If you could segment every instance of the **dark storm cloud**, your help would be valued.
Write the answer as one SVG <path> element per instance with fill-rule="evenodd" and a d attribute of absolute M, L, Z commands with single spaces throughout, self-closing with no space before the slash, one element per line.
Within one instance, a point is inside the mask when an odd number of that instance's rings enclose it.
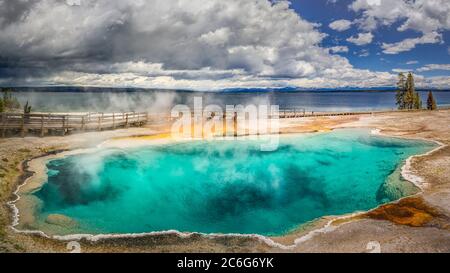
<path fill-rule="evenodd" d="M 0 0 L 0 27 L 9 24 L 14 23 L 21 20 L 24 20 L 27 15 L 35 3 L 36 3 L 40 0 Z"/>
<path fill-rule="evenodd" d="M 234 70 L 244 71 L 253 75 L 263 74 L 272 75 L 278 72 L 273 70 L 284 60 L 279 54 L 293 53 L 303 48 L 318 54 L 327 54 L 315 45 L 322 39 L 322 35 L 309 23 L 300 19 L 284 2 L 274 5 L 264 0 L 253 2 L 241 0 L 226 2 L 216 0 L 212 1 L 155 1 L 81 0 L 80 5 L 68 5 L 66 1 L 43 0 L 39 1 L 2 1 L 2 21 L 0 39 L 1 43 L 0 48 L 1 72 L 3 77 L 26 75 L 37 75 L 62 70 L 84 73 L 92 73 L 103 74 L 115 72 L 123 64 L 133 71 L 132 63 L 161 64 L 160 71 L 148 71 L 147 76 L 169 75 L 176 79 L 193 79 L 202 78 L 201 72 L 205 72 L 205 79 L 231 78 L 235 76 Z M 305 70 L 302 63 L 293 73 L 299 75 L 315 72 L 307 65 Z M 220 70 L 216 74 L 210 70 Z"/>

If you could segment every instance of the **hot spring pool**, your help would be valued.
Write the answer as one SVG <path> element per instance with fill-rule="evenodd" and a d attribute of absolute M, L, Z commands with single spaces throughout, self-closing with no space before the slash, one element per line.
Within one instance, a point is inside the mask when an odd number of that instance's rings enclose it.
<path fill-rule="evenodd" d="M 124 149 L 106 149 L 95 153 L 74 155 L 47 162 L 48 180 L 34 195 L 42 201 L 37 212 L 41 220 L 52 214 L 62 214 L 77 221 L 79 231 L 90 233 L 134 233 L 173 230 L 208 233 L 230 233 L 280 235 L 302 224 L 322 216 L 335 215 L 370 209 L 389 200 L 379 192 L 386 180 L 409 156 L 424 153 L 436 147 L 433 143 L 374 136 L 368 130 L 344 129 L 326 133 L 281 136 L 279 148 L 273 152 L 261 152 L 259 143 L 248 140 L 180 143 L 169 145 Z"/>

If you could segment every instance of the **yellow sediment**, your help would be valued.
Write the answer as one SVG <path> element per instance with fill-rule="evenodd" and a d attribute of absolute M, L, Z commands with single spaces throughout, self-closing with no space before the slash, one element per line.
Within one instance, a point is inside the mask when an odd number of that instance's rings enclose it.
<path fill-rule="evenodd" d="M 169 133 L 159 133 L 161 134 L 147 135 L 136 136 L 126 137 L 120 137 L 112 139 L 114 140 L 137 140 L 135 139 L 144 140 L 153 140 L 166 139 L 171 138 L 171 134 Z"/>
<path fill-rule="evenodd" d="M 293 133 L 314 132 L 326 132 L 331 131 L 337 126 L 341 124 L 358 120 L 358 117 L 342 117 L 336 118 L 324 117 L 320 117 L 322 118 L 317 118 L 306 120 L 299 121 L 295 120 L 293 124 L 289 123 L 281 126 L 280 131 L 282 133 Z"/>

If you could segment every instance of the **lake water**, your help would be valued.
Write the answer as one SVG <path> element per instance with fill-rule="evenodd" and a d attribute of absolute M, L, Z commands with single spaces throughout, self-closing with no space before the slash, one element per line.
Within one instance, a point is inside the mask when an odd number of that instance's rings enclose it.
<path fill-rule="evenodd" d="M 113 92 L 19 92 L 15 94 L 24 105 L 28 100 L 35 111 L 89 111 L 93 112 L 120 111 L 134 111 L 167 112 L 176 104 L 186 104 L 191 106 L 194 96 L 202 96 L 204 104 L 232 105 L 263 104 L 278 105 L 282 108 L 296 107 L 305 109 L 305 111 L 350 111 L 385 110 L 395 109 L 395 92 L 361 92 L 357 91 L 307 92 L 251 92 L 229 93 L 211 93 L 168 91 L 152 91 L 130 92 L 117 91 Z M 435 91 L 434 95 L 439 106 L 450 106 L 450 91 Z M 426 105 L 427 92 L 419 92 L 425 105 Z"/>
<path fill-rule="evenodd" d="M 79 222 L 78 232 L 97 233 L 133 233 L 172 230 L 211 233 L 232 233 L 278 235 L 289 231 L 299 225 L 326 215 L 339 215 L 373 208 L 390 200 L 379 192 L 386 180 L 409 156 L 424 153 L 436 147 L 432 143 L 374 136 L 368 130 L 354 129 L 344 129 L 326 133 L 281 136 L 279 149 L 272 152 L 262 152 L 258 142 L 247 140 L 178 143 L 173 145 L 153 146 L 129 149 L 107 149 L 92 153 L 74 155 L 48 162 L 48 181 L 35 195 L 42 201 L 38 213 L 41 222 L 50 214 L 63 214 Z"/>

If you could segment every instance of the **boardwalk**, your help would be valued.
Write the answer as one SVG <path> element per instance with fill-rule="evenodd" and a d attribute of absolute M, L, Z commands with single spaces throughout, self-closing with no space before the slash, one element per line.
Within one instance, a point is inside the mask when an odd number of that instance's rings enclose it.
<path fill-rule="evenodd" d="M 23 137 L 30 133 L 41 136 L 50 135 L 64 135 L 73 131 L 101 131 L 101 130 L 141 126 L 147 123 L 149 119 L 148 113 L 143 112 L 141 113 L 129 112 L 127 113 L 97 113 L 75 114 L 62 114 L 40 113 L 27 114 L 19 113 L 1 113 L 0 127 L 1 137 L 20 134 Z"/>
<path fill-rule="evenodd" d="M 135 127 L 142 126 L 148 123 L 170 122 L 176 119 L 165 114 L 150 114 L 146 112 L 129 112 L 125 113 L 88 113 L 76 114 L 72 113 L 66 114 L 60 113 L 56 114 L 48 113 L 35 113 L 31 114 L 15 113 L 0 113 L 0 137 L 21 135 L 23 137 L 31 133 L 42 137 L 46 135 L 63 135 L 73 132 L 112 130 L 119 128 Z M 425 110 L 403 110 L 367 111 L 345 112 L 318 112 L 306 111 L 302 108 L 290 108 L 288 109 L 280 109 L 278 118 L 283 119 L 317 117 L 364 115 L 368 115 L 384 113 L 417 111 L 427 111 Z M 442 110 L 450 108 L 446 106 L 438 108 Z M 224 114 L 224 120 L 227 114 Z"/>
<path fill-rule="evenodd" d="M 345 112 L 323 112 L 305 111 L 302 109 L 280 109 L 279 114 L 279 118 L 284 119 L 294 118 L 309 117 L 316 117 L 337 116 L 359 115 L 364 115 L 377 113 L 394 112 L 392 111 L 367 111 Z"/>
<path fill-rule="evenodd" d="M 284 119 L 294 118 L 309 117 L 320 117 L 343 116 L 367 115 L 387 113 L 404 112 L 412 112 L 429 111 L 425 109 L 401 110 L 384 110 L 364 111 L 342 112 L 322 112 L 306 111 L 301 108 L 291 108 L 287 109 L 279 109 L 279 118 Z M 438 110 L 446 110 L 450 109 L 450 107 L 446 106 L 441 106 L 443 107 L 438 107 Z"/>

